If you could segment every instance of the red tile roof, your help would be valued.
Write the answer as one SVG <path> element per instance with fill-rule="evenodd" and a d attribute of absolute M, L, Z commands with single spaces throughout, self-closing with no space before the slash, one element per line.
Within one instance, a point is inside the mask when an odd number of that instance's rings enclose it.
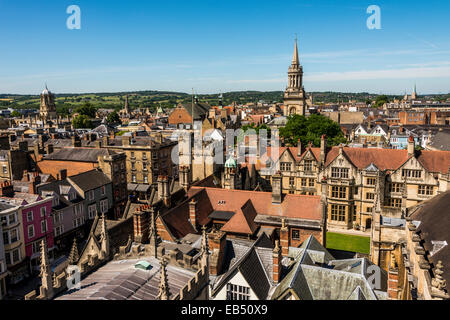
<path fill-rule="evenodd" d="M 255 217 L 257 216 L 257 212 L 252 204 L 251 200 L 248 200 L 241 209 L 238 210 L 234 215 L 221 229 L 221 231 L 253 235 L 257 228 L 257 226 L 254 221 Z"/>
<path fill-rule="evenodd" d="M 369 148 L 358 148 L 344 147 L 343 152 L 352 163 L 359 169 L 365 169 L 372 163 L 381 170 L 396 170 L 402 166 L 408 159 L 408 150 Z M 423 150 L 418 153 L 417 160 L 430 172 L 447 174 L 450 166 L 450 151 L 431 151 Z M 273 161 L 277 161 L 285 150 L 289 149 L 296 161 L 300 161 L 310 149 L 314 156 L 318 160 L 320 156 L 320 148 L 308 148 L 299 158 L 297 154 L 298 147 L 279 147 L 279 155 L 271 154 L 271 147 L 268 147 L 266 154 L 262 155 L 256 166 L 257 171 L 264 168 L 269 154 Z M 334 159 L 339 155 L 339 147 L 333 147 L 327 149 L 325 161 L 325 166 L 329 166 Z"/>
<path fill-rule="evenodd" d="M 252 191 L 217 189 L 193 186 L 188 192 L 188 199 L 180 205 L 165 213 L 160 217 L 175 239 L 179 239 L 190 233 L 197 233 L 189 220 L 189 203 L 193 198 L 197 203 L 197 217 L 199 225 L 205 225 L 210 222 L 209 215 L 214 211 L 229 211 L 236 213 L 222 228 L 223 231 L 234 233 L 247 234 L 253 234 L 258 227 L 254 221 L 257 215 L 267 215 L 295 219 L 321 221 L 322 215 L 320 196 L 292 195 L 286 195 L 281 204 L 272 204 L 272 193 Z"/>

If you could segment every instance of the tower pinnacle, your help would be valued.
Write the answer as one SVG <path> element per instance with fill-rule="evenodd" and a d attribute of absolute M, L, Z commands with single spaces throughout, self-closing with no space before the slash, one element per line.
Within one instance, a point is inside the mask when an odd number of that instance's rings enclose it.
<path fill-rule="evenodd" d="M 295 46 L 293 55 L 292 64 L 293 65 L 299 65 L 298 47 L 297 44 L 297 37 L 296 35 L 295 42 Z"/>

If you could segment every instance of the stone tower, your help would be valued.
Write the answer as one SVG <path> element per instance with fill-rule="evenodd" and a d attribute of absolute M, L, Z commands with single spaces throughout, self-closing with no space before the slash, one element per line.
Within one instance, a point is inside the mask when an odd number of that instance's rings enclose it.
<path fill-rule="evenodd" d="M 57 117 L 55 101 L 55 97 L 53 93 L 48 90 L 47 85 L 46 86 L 43 92 L 41 93 L 40 98 L 40 115 L 42 119 L 56 119 Z"/>
<path fill-rule="evenodd" d="M 306 103 L 306 95 L 303 86 L 303 71 L 302 67 L 299 62 L 297 42 L 296 38 L 293 57 L 291 65 L 288 71 L 288 86 L 285 91 L 284 96 L 284 107 L 285 105 L 284 114 L 285 116 L 294 115 L 294 114 L 305 115 Z"/>

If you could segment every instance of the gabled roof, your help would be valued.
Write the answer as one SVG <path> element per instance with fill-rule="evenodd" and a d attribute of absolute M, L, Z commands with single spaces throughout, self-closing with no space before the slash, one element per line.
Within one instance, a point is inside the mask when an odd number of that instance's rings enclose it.
<path fill-rule="evenodd" d="M 231 190 L 215 188 L 206 188 L 193 186 L 188 192 L 189 197 L 198 192 L 204 192 L 210 206 L 208 214 L 214 211 L 230 211 L 237 212 L 250 200 L 257 214 L 295 219 L 299 219 L 316 220 L 321 221 L 322 217 L 321 205 L 319 196 L 296 195 L 290 194 L 285 195 L 281 204 L 276 204 L 272 203 L 272 193 L 266 192 L 239 190 Z"/>
<path fill-rule="evenodd" d="M 260 300 L 268 299 L 267 298 L 269 291 L 272 287 L 271 275 L 273 270 L 272 252 L 273 248 L 270 241 L 265 233 L 262 233 L 255 242 L 248 247 L 247 251 L 232 264 L 226 273 L 219 277 L 214 285 L 211 293 L 213 296 L 218 293 L 229 280 L 231 278 L 239 271 Z M 266 245 L 270 242 L 270 246 Z"/>
<path fill-rule="evenodd" d="M 222 231 L 236 233 L 244 234 L 253 235 L 257 228 L 257 226 L 254 221 L 255 217 L 256 217 L 257 213 L 255 209 L 252 204 L 251 200 L 248 200 L 233 216 L 221 229 Z"/>
<path fill-rule="evenodd" d="M 295 259 L 287 275 L 282 280 L 273 293 L 272 299 L 279 299 L 288 292 L 293 292 L 296 296 L 302 300 L 337 300 L 360 299 L 377 300 L 386 296 L 385 291 L 385 287 L 376 292 L 371 287 L 366 277 L 371 274 L 367 272 L 368 265 L 374 265 L 364 258 L 343 260 L 332 260 L 321 262 L 314 257 L 315 251 L 326 252 L 327 250 L 311 237 L 306 241 L 306 245 L 302 244 L 300 253 Z M 382 282 L 387 282 L 386 274 L 383 270 L 379 269 L 382 276 Z"/>
<path fill-rule="evenodd" d="M 103 186 L 111 183 L 111 180 L 102 172 L 98 170 L 92 170 L 87 172 L 86 172 L 73 176 L 69 177 L 68 180 L 76 185 L 84 191 L 94 190 Z"/>
<path fill-rule="evenodd" d="M 363 148 L 343 147 L 343 153 L 352 164 L 359 169 L 363 170 L 373 163 L 379 170 L 398 170 L 408 159 L 408 150 L 371 148 Z M 433 151 L 423 150 L 416 153 L 417 160 L 430 172 L 446 174 L 450 166 L 450 151 Z M 309 148 L 303 153 L 301 157 L 297 157 L 298 147 L 279 147 L 279 155 L 272 155 L 269 146 L 266 153 L 262 155 L 256 168 L 259 169 L 265 167 L 265 161 L 270 153 L 273 162 L 277 161 L 287 148 L 298 162 L 299 162 L 310 149 L 316 159 L 319 159 L 320 153 L 320 148 Z M 325 166 L 330 165 L 336 159 L 339 154 L 339 147 L 327 148 L 325 159 Z"/>
<path fill-rule="evenodd" d="M 211 107 L 209 104 L 200 102 L 195 102 L 194 104 L 190 103 L 182 104 L 181 105 L 189 114 L 192 118 L 192 110 L 194 115 L 194 117 L 193 115 L 194 120 L 198 120 L 202 119 L 208 114 L 209 110 Z"/>

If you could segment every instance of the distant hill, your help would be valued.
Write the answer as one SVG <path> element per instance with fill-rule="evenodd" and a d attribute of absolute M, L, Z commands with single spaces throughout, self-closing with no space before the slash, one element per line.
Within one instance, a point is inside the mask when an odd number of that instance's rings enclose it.
<path fill-rule="evenodd" d="M 66 113 L 80 105 L 88 102 L 98 108 L 110 108 L 118 110 L 123 107 L 125 100 L 125 96 L 129 95 L 129 104 L 131 108 L 147 108 L 153 110 L 160 105 L 165 108 L 171 108 L 178 103 L 189 103 L 192 99 L 191 94 L 182 92 L 160 91 L 149 90 L 147 91 L 139 91 L 92 93 L 75 94 L 69 93 L 56 94 L 57 111 L 61 113 Z M 234 102 L 241 104 L 263 101 L 267 103 L 279 102 L 283 101 L 283 91 L 237 91 L 223 93 L 223 99 L 225 104 L 230 104 Z M 346 102 L 350 100 L 354 100 L 360 102 L 373 101 L 380 95 L 365 92 L 361 93 L 325 92 L 308 92 L 309 97 L 312 93 L 314 103 L 333 103 Z M 26 95 L 0 94 L 0 108 L 4 108 L 11 107 L 17 109 L 38 109 L 40 100 L 38 95 Z M 218 105 L 219 101 L 219 94 L 199 94 L 198 97 L 201 101 L 207 102 L 212 105 Z M 428 100 L 444 101 L 450 98 L 450 94 L 444 95 L 427 95 L 423 97 Z M 402 96 L 387 95 L 388 99 L 402 98 Z"/>

